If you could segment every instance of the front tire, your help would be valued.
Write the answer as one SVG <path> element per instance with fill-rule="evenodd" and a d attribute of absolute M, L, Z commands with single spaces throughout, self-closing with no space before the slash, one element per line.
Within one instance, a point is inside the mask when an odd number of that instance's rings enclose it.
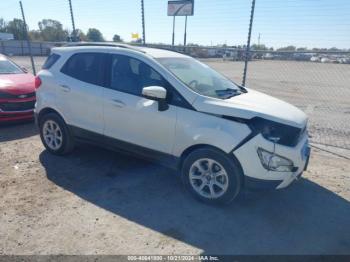
<path fill-rule="evenodd" d="M 68 128 L 64 121 L 60 116 L 55 113 L 48 113 L 43 116 L 39 121 L 40 134 L 41 140 L 47 150 L 51 153 L 57 155 L 64 155 L 70 153 L 74 148 L 74 143 L 73 138 L 70 133 Z"/>
<path fill-rule="evenodd" d="M 194 151 L 185 158 L 182 168 L 182 179 L 185 186 L 195 197 L 201 201 L 212 204 L 226 204 L 234 200 L 238 195 L 241 189 L 242 183 L 242 170 L 238 167 L 237 162 L 230 158 L 222 151 L 212 148 L 203 148 Z"/>

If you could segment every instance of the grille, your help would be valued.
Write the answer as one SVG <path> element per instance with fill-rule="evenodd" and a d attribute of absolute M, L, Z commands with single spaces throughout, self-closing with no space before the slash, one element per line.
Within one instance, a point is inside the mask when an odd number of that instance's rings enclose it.
<path fill-rule="evenodd" d="M 24 94 L 18 94 L 20 95 L 16 94 L 16 95 L 8 93 L 2 92 L 0 92 L 0 98 L 13 99 L 17 99 L 26 98 L 35 97 L 35 92 Z"/>
<path fill-rule="evenodd" d="M 1 110 L 6 112 L 17 111 L 22 111 L 34 109 L 35 101 L 30 101 L 26 102 L 16 102 L 0 103 L 0 108 Z"/>

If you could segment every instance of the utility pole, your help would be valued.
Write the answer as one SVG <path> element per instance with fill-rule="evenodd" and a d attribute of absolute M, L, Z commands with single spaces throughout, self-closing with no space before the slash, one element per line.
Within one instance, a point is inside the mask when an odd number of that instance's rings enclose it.
<path fill-rule="evenodd" d="M 260 44 L 261 34 L 259 32 L 258 39 L 258 46 L 260 49 Z"/>
<path fill-rule="evenodd" d="M 36 76 L 36 72 L 33 58 L 31 44 L 28 33 L 27 26 L 24 13 L 23 6 L 21 1 L 19 1 L 21 11 L 24 27 L 23 29 L 24 31 L 27 42 L 28 47 L 30 55 L 31 63 L 34 76 L 35 74 Z"/>
<path fill-rule="evenodd" d="M 247 44 L 245 55 L 245 62 L 244 71 L 243 75 L 242 86 L 245 86 L 246 82 L 247 70 L 249 57 L 250 49 L 251 34 L 252 30 L 254 16 L 255 6 L 255 0 L 252 0 L 251 13 L 250 19 L 249 30 Z"/>
<path fill-rule="evenodd" d="M 70 12 L 72 25 L 73 31 L 72 36 L 73 34 L 73 42 L 76 42 L 77 41 L 77 37 L 76 32 L 74 19 L 73 10 L 71 0 L 67 0 L 69 1 Z"/>
<path fill-rule="evenodd" d="M 143 36 L 143 45 L 146 45 L 146 41 L 145 30 L 145 21 L 144 6 L 144 0 L 141 0 L 141 4 L 142 20 Z"/>

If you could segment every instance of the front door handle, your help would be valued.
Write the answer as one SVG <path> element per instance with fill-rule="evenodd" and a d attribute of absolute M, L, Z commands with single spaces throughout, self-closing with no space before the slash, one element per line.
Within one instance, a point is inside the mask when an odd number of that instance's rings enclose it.
<path fill-rule="evenodd" d="M 65 92 L 70 92 L 71 88 L 68 86 L 63 84 L 59 86 L 61 87 L 61 89 Z"/>
<path fill-rule="evenodd" d="M 116 99 L 112 99 L 113 104 L 116 108 L 117 107 L 121 108 L 125 106 L 125 103 L 123 101 Z"/>

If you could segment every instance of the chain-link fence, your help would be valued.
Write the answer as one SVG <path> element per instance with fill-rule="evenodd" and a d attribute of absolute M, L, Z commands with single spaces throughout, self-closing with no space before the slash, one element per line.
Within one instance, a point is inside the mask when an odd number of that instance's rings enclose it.
<path fill-rule="evenodd" d="M 167 1 L 153 0 L 144 0 L 146 46 L 163 48 L 185 53 L 206 63 L 241 85 L 246 60 L 248 61 L 246 86 L 282 99 L 295 105 L 307 113 L 310 118 L 309 127 L 312 142 L 341 148 L 350 149 L 350 2 L 342 0 L 301 1 L 295 0 L 256 0 L 255 11 L 253 18 L 250 50 L 247 49 L 247 38 L 251 13 L 252 0 L 221 0 L 213 1 L 195 0 L 194 17 L 188 17 L 187 40 L 188 45 L 184 47 L 184 17 L 176 17 L 175 36 L 175 45 L 171 46 L 172 38 L 172 18 L 166 15 Z M 95 2 L 91 0 L 72 0 L 76 30 L 76 34 L 83 40 L 91 41 L 88 36 L 89 28 L 98 28 L 105 40 L 113 40 L 136 44 L 141 44 L 140 39 L 132 39 L 130 34 L 142 36 L 143 28 L 141 9 L 141 0 Z M 29 33 L 32 40 L 32 53 L 36 56 L 34 60 L 39 68 L 51 47 L 63 45 L 72 34 L 72 24 L 69 1 L 65 0 L 48 1 L 40 0 L 35 1 L 23 0 L 25 14 L 27 18 Z M 48 36 L 43 34 L 45 29 L 42 24 L 37 27 L 38 22 L 48 18 L 60 21 L 64 34 L 62 40 L 43 41 Z M 27 56 L 29 51 L 26 41 L 0 41 L 0 52 L 14 56 Z M 21 18 L 18 2 L 7 2 L 0 5 L 6 20 Z M 30 59 L 16 58 L 22 66 L 30 67 Z M 40 5 L 41 12 L 34 11 Z"/>

